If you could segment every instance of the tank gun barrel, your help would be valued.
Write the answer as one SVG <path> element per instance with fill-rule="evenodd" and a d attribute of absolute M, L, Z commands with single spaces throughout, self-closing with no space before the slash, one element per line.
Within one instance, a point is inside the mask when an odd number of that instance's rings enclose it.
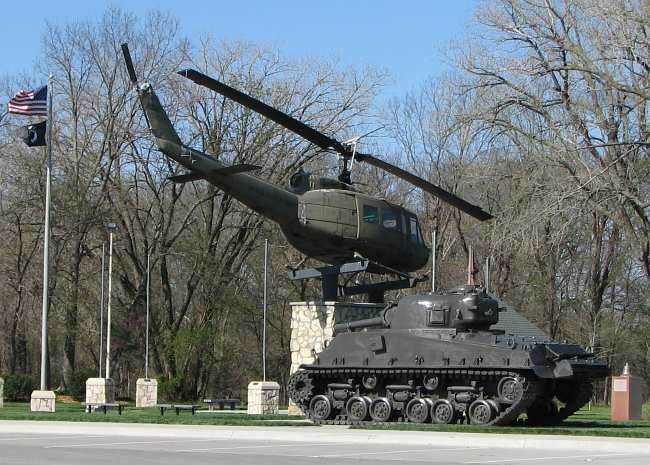
<path fill-rule="evenodd" d="M 387 312 L 395 305 L 391 304 L 383 309 L 380 316 L 348 322 L 334 325 L 334 333 L 336 334 L 342 332 L 349 332 L 355 329 L 377 327 L 381 327 L 386 328 L 390 327 L 390 323 L 387 317 Z"/>

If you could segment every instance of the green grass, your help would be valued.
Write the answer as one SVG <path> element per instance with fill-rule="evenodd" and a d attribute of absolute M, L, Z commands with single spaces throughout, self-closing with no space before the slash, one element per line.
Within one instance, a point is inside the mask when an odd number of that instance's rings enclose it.
<path fill-rule="evenodd" d="M 190 412 L 183 412 L 178 416 L 172 411 L 168 410 L 163 417 L 157 408 L 136 408 L 128 405 L 121 416 L 114 409 L 106 415 L 100 412 L 91 414 L 85 413 L 79 404 L 71 404 L 57 403 L 55 414 L 30 412 L 29 404 L 9 402 L 0 411 L 0 420 L 26 420 L 137 423 L 200 425 L 263 426 L 303 426 L 312 424 L 301 417 L 289 417 L 285 415 L 257 416 L 236 413 L 232 414 L 225 413 L 199 414 L 192 416 Z M 513 434 L 542 434 L 650 438 L 650 404 L 645 404 L 644 409 L 644 420 L 621 422 L 611 421 L 609 406 L 594 406 L 591 410 L 583 409 L 575 414 L 559 426 L 551 427 L 499 426 L 485 427 L 469 425 L 442 425 L 401 423 L 356 425 L 350 428 L 358 429 L 421 431 L 462 432 Z"/>
<path fill-rule="evenodd" d="M 628 437 L 639 438 L 650 438 L 650 404 L 645 404 L 643 410 L 643 420 L 633 421 L 611 421 L 610 416 L 610 408 L 606 406 L 593 406 L 590 410 L 584 409 L 579 411 L 558 426 L 550 427 L 504 426 L 445 425 L 401 423 L 357 425 L 351 427 L 356 429 L 421 431 L 460 432 L 515 434 L 542 434 L 588 436 Z"/>
<path fill-rule="evenodd" d="M 71 404 L 56 402 L 56 413 L 31 412 L 29 403 L 5 402 L 4 408 L 0 408 L 0 420 L 25 420 L 58 421 L 89 422 L 144 423 L 165 424 L 202 425 L 261 426 L 301 426 L 310 425 L 310 422 L 304 421 L 304 417 L 288 417 L 284 415 L 252 415 L 233 413 L 214 413 L 208 414 L 198 413 L 194 416 L 188 411 L 183 411 L 177 416 L 173 410 L 167 410 L 164 416 L 160 416 L 160 410 L 156 408 L 136 408 L 129 405 L 120 416 L 116 410 L 110 410 L 105 416 L 103 412 L 85 413 L 80 404 Z"/>

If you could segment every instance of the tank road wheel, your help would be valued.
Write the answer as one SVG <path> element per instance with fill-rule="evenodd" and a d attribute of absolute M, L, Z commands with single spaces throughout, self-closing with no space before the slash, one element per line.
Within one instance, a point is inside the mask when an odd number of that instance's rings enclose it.
<path fill-rule="evenodd" d="M 331 417 L 332 413 L 332 404 L 330 400 L 327 396 L 323 395 L 317 395 L 311 400 L 310 405 L 310 409 L 311 417 L 315 420 L 322 421 L 327 420 Z"/>
<path fill-rule="evenodd" d="M 425 375 L 423 378 L 423 385 L 426 390 L 430 391 L 434 391 L 438 388 L 439 384 L 439 379 L 437 376 L 433 375 Z"/>
<path fill-rule="evenodd" d="M 468 410 L 468 416 L 470 420 L 471 424 L 481 425 L 485 425 L 489 423 L 494 417 L 496 412 L 491 404 L 484 400 L 478 399 L 473 402 L 470 406 Z"/>
<path fill-rule="evenodd" d="M 374 375 L 367 375 L 369 376 L 364 376 L 362 379 L 362 384 L 364 388 L 371 391 L 375 389 L 377 385 L 377 377 Z"/>
<path fill-rule="evenodd" d="M 369 411 L 370 401 L 367 397 L 356 396 L 349 399 L 347 403 L 346 408 L 347 414 L 349 419 L 353 421 L 363 421 L 367 419 Z"/>
<path fill-rule="evenodd" d="M 517 379 L 513 377 L 502 377 L 497 386 L 497 390 L 500 400 L 504 402 L 513 404 L 518 402 L 521 400 L 524 391 L 522 383 Z"/>
<path fill-rule="evenodd" d="M 417 423 L 424 423 L 428 420 L 429 416 L 430 405 L 423 399 L 413 399 L 407 404 L 406 413 L 407 417 L 410 422 Z"/>
<path fill-rule="evenodd" d="M 298 405 L 306 406 L 313 393 L 313 384 L 309 375 L 306 371 L 302 370 L 293 374 L 290 378 L 288 384 L 288 393 L 291 400 Z"/>
<path fill-rule="evenodd" d="M 379 422 L 386 422 L 390 420 L 392 413 L 392 407 L 390 402 L 386 397 L 381 397 L 373 400 L 373 401 L 370 407 L 370 415 L 373 420 Z"/>
<path fill-rule="evenodd" d="M 446 399 L 440 399 L 435 402 L 431 408 L 431 415 L 433 423 L 442 424 L 448 424 L 453 423 L 456 417 L 456 413 L 454 407 L 450 401 Z"/>

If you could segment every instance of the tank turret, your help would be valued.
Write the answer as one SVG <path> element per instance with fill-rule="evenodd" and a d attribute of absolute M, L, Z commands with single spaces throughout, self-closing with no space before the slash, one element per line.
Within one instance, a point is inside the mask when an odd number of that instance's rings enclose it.
<path fill-rule="evenodd" d="M 401 298 L 390 318 L 390 327 L 396 329 L 423 328 L 454 328 L 460 331 L 487 331 L 491 325 L 496 324 L 499 318 L 499 302 L 486 293 L 482 287 L 473 285 L 467 285 L 440 293 L 408 296 Z"/>

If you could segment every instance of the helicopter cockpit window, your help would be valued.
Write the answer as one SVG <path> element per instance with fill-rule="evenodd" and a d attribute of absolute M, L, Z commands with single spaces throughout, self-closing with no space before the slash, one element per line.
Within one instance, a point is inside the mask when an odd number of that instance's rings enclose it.
<path fill-rule="evenodd" d="M 411 241 L 415 243 L 419 243 L 421 242 L 421 238 L 419 236 L 419 230 L 417 222 L 417 218 L 413 216 L 409 216 L 409 237 Z"/>
<path fill-rule="evenodd" d="M 384 228 L 389 229 L 400 230 L 400 220 L 399 215 L 391 210 L 383 210 L 382 220 L 382 224 Z"/>
<path fill-rule="evenodd" d="M 363 205 L 363 221 L 366 223 L 377 223 L 378 221 L 378 209 L 375 207 L 367 205 Z"/>

